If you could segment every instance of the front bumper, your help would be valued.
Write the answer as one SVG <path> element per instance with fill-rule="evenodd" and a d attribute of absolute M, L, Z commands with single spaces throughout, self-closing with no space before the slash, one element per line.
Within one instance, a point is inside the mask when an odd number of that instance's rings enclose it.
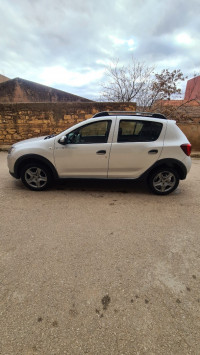
<path fill-rule="evenodd" d="M 19 177 L 14 174 L 14 173 L 9 171 L 10 175 L 14 178 L 19 179 Z"/>

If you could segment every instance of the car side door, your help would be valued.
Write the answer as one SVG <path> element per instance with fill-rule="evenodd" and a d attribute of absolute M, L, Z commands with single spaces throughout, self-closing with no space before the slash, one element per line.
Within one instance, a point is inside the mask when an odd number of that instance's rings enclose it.
<path fill-rule="evenodd" d="M 78 128 L 70 130 L 66 135 L 65 143 L 64 144 L 59 140 L 55 142 L 55 148 L 54 152 L 56 169 L 57 169 L 59 177 L 102 178 L 107 178 L 108 170 L 108 165 L 115 120 L 114 118 L 112 119 L 94 119 L 94 122 L 84 123 Z"/>
<path fill-rule="evenodd" d="M 116 123 L 114 136 L 110 156 L 108 176 L 110 178 L 138 178 L 151 166 L 158 160 L 163 148 L 166 125 L 165 121 L 162 122 L 158 120 L 153 121 L 143 118 L 139 119 L 118 117 Z"/>

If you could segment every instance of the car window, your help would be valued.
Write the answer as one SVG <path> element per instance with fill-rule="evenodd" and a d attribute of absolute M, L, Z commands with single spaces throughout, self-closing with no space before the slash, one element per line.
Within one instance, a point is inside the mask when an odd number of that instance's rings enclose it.
<path fill-rule="evenodd" d="M 120 120 L 118 134 L 118 142 L 144 142 L 153 141 L 157 140 L 161 132 L 162 128 L 162 123 L 149 121 L 129 120 Z"/>
<path fill-rule="evenodd" d="M 101 143 L 105 143 L 107 142 L 111 124 L 112 120 L 103 120 L 105 121 L 100 121 L 88 124 L 81 127 L 68 134 L 67 138 L 68 144 L 80 144 Z"/>

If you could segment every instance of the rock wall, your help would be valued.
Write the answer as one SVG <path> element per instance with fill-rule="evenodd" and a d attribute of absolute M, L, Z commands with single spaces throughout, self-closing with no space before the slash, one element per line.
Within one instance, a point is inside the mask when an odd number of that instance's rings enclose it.
<path fill-rule="evenodd" d="M 64 130 L 88 118 L 92 117 L 95 113 L 103 111 L 136 111 L 136 103 L 109 103 L 101 102 L 97 103 L 93 102 L 85 103 L 78 103 L 32 103 L 10 104 L 0 104 L 0 145 L 10 145 L 18 141 L 33 137 L 55 133 L 59 133 Z"/>
<path fill-rule="evenodd" d="M 200 124 L 186 123 L 178 123 L 178 125 L 183 132 L 186 136 L 192 145 L 192 151 L 200 151 Z"/>
<path fill-rule="evenodd" d="M 191 143 L 193 151 L 200 151 L 200 101 L 194 100 L 190 101 L 182 100 L 172 100 L 168 101 L 166 100 L 162 100 L 153 105 L 153 112 L 159 112 L 163 114 L 168 118 L 176 120 L 177 124 L 185 134 Z"/>
<path fill-rule="evenodd" d="M 46 135 L 54 133 L 59 133 L 75 124 L 93 116 L 95 113 L 103 111 L 136 111 L 136 103 L 118 103 L 92 102 L 90 103 L 34 103 L 12 104 L 0 104 L 0 145 L 3 146 L 10 145 L 21 140 L 38 136 Z M 200 151 L 200 114 L 198 106 L 198 112 L 191 113 L 194 111 L 190 108 L 183 119 L 179 119 L 176 112 L 178 126 L 179 126 L 188 138 L 192 145 L 194 151 Z"/>

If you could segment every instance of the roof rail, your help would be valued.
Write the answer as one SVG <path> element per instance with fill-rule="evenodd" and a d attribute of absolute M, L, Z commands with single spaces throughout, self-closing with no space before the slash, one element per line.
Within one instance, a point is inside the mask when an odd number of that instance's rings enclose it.
<path fill-rule="evenodd" d="M 150 117 L 154 118 L 167 119 L 165 116 L 159 113 L 144 112 L 130 111 L 103 111 L 105 112 L 100 112 L 94 115 L 93 118 L 105 116 L 137 116 Z"/>

